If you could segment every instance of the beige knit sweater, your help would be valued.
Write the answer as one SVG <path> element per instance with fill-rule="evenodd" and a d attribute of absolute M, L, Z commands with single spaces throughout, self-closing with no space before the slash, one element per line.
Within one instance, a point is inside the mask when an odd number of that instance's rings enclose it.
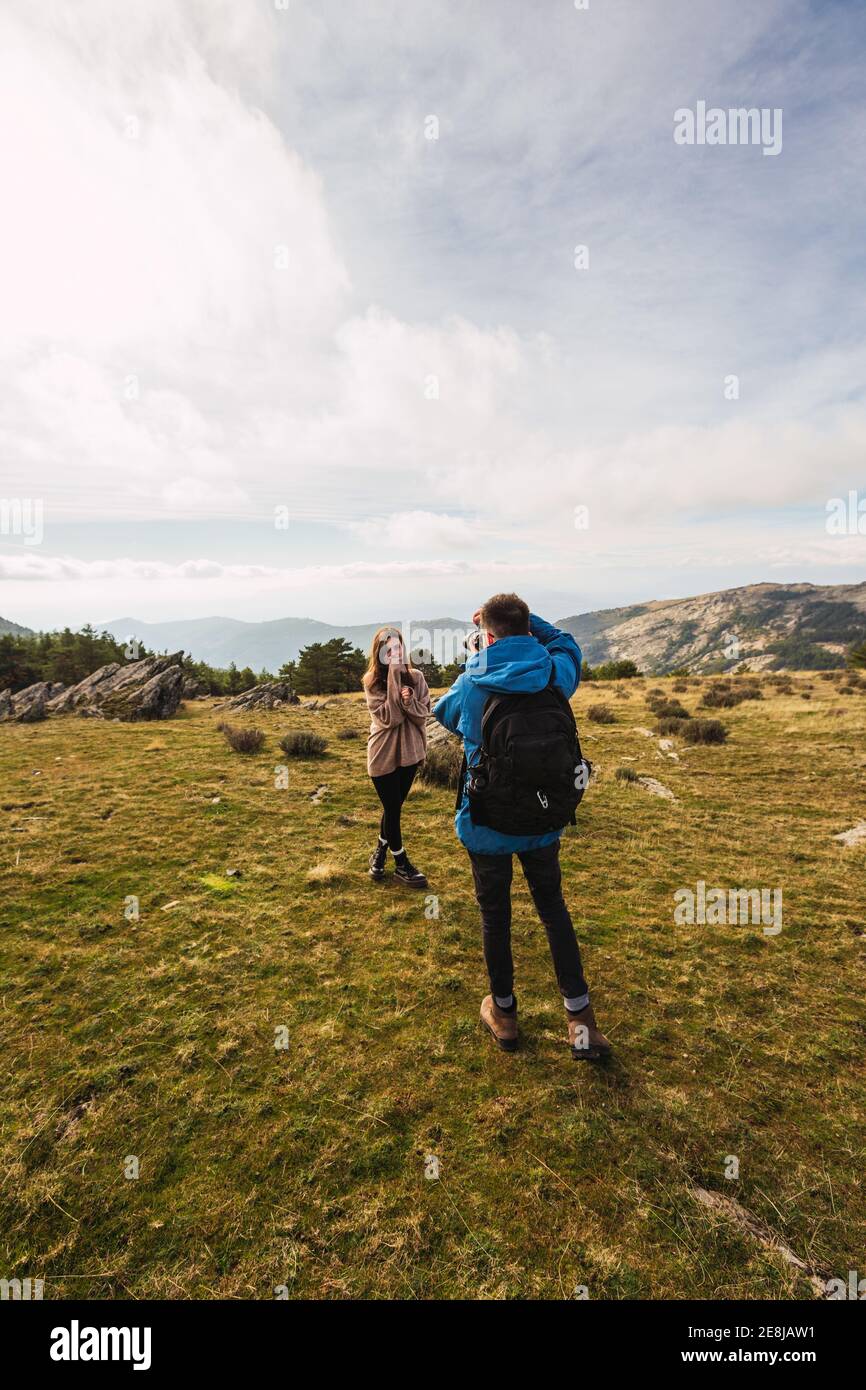
<path fill-rule="evenodd" d="M 371 725 L 367 751 L 368 772 L 372 776 L 384 775 L 400 767 L 419 763 L 426 755 L 426 723 L 430 710 L 430 698 L 427 684 L 422 672 L 414 669 L 406 672 L 414 686 L 414 692 L 408 703 L 404 705 L 401 695 L 400 670 L 395 666 L 389 665 L 386 690 L 371 690 L 365 686 L 365 696 L 371 716 Z"/>

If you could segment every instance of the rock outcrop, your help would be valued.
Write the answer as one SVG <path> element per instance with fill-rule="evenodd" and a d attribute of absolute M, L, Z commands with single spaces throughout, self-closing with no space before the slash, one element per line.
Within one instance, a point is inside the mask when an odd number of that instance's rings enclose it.
<path fill-rule="evenodd" d="M 638 783 L 646 789 L 650 794 L 672 801 L 676 801 L 677 799 L 672 791 L 656 779 L 650 776 L 639 776 L 637 779 Z"/>
<path fill-rule="evenodd" d="M 59 695 L 64 689 L 62 683 L 43 682 L 34 684 L 14 694 L 8 690 L 0 692 L 0 721 L 26 723 L 37 722 L 45 718 L 49 701 Z"/>
<path fill-rule="evenodd" d="M 235 710 L 267 710 L 277 708 L 290 704 L 298 704 L 299 700 L 289 681 L 276 680 L 259 684 L 220 703 L 217 707 Z"/>
<path fill-rule="evenodd" d="M 456 791 L 463 755 L 462 741 L 447 730 L 431 715 L 427 721 L 427 749 L 426 758 L 419 771 L 419 780 L 425 783 L 447 787 Z"/>
<path fill-rule="evenodd" d="M 84 716 L 133 722 L 168 718 L 175 714 L 181 701 L 184 676 L 181 664 L 183 652 L 171 655 L 150 657 L 128 664 L 113 663 L 98 670 L 47 704 L 48 714 L 77 713 Z"/>
<path fill-rule="evenodd" d="M 834 835 L 832 838 L 846 847 L 852 847 L 862 843 L 866 842 L 866 821 L 861 821 L 849 830 Z"/>
<path fill-rule="evenodd" d="M 0 693 L 0 721 L 33 722 L 49 716 L 75 713 L 87 717 L 133 721 L 164 719 L 172 716 L 179 706 L 184 678 L 181 666 L 182 652 L 169 656 L 151 657 L 127 664 L 112 663 L 93 672 L 76 685 L 67 688 L 58 683 L 39 682 L 13 695 L 8 692 Z"/>

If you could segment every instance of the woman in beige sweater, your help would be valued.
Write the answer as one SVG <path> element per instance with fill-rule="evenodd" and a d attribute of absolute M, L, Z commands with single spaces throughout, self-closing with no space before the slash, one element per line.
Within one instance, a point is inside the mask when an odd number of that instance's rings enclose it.
<path fill-rule="evenodd" d="M 383 880 L 389 846 L 394 856 L 396 880 L 414 888 L 427 888 L 427 878 L 411 864 L 402 843 L 401 810 L 418 768 L 426 754 L 426 723 L 430 710 L 429 692 L 423 673 L 413 667 L 399 631 L 393 628 L 382 628 L 376 634 L 370 648 L 368 668 L 362 680 L 371 720 L 367 759 L 368 770 L 383 807 L 378 845 L 370 859 L 370 875 L 376 881 Z"/>

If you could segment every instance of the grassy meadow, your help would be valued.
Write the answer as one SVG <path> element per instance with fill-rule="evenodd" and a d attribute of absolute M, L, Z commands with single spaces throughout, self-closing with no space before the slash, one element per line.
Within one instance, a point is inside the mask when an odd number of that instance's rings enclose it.
<path fill-rule="evenodd" d="M 45 1298 L 237 1298 L 566 1299 L 583 1285 L 592 1299 L 816 1298 L 816 1280 L 866 1273 L 865 843 L 846 847 L 832 838 L 866 818 L 866 697 L 815 675 L 795 677 L 789 694 L 762 680 L 763 698 L 711 713 L 730 730 L 724 746 L 660 745 L 646 693 L 673 685 L 666 677 L 582 688 L 574 700 L 583 746 L 598 771 L 563 845 L 564 878 L 600 1023 L 617 1050 L 606 1067 L 571 1061 L 544 934 L 516 869 L 514 942 L 523 1043 L 515 1056 L 499 1053 L 477 1022 L 485 981 L 469 864 L 453 833 L 451 791 L 416 785 L 405 810 L 405 842 L 438 901 L 366 875 L 380 810 L 365 770 L 366 715 L 360 696 L 333 697 L 327 708 L 228 718 L 266 731 L 260 754 L 235 754 L 215 727 L 225 712 L 202 700 L 163 724 L 127 725 L 72 718 L 0 728 L 0 1040 L 0 1277 L 45 1278 Z M 711 886 L 782 888 L 785 925 L 776 937 L 755 926 L 675 925 L 673 892 L 700 880 Z M 324 734 L 327 756 L 289 762 L 277 744 L 292 729 Z M 617 778 L 618 767 L 659 779 L 674 801 Z M 678 697 L 692 714 L 712 680 L 691 678 Z M 603 699 L 615 722 L 593 723 L 585 712 Z M 732 1200 L 716 1210 L 696 1198 L 698 1188 Z M 275 767 L 288 762 L 288 787 L 276 786 Z"/>

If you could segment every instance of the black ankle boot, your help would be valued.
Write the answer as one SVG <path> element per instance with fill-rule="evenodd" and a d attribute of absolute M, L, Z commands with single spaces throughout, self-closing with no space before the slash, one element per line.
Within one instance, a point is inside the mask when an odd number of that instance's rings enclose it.
<path fill-rule="evenodd" d="M 416 889 L 426 888 L 429 884 L 426 876 L 419 870 L 412 865 L 405 851 L 399 856 L 395 856 L 395 879 L 404 884 Z"/>
<path fill-rule="evenodd" d="M 372 879 L 377 882 L 382 880 L 385 875 L 385 867 L 388 850 L 388 844 L 380 839 L 376 849 L 370 857 L 369 862 L 369 872 Z"/>

